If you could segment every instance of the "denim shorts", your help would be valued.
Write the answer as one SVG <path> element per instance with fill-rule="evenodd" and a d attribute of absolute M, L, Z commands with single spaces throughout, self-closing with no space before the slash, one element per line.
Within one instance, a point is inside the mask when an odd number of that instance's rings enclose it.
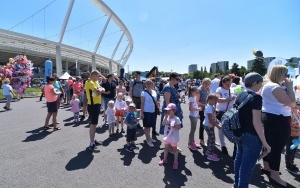
<path fill-rule="evenodd" d="M 5 95 L 5 99 L 6 97 L 7 102 L 11 102 L 12 100 L 12 96 L 10 95 Z"/>

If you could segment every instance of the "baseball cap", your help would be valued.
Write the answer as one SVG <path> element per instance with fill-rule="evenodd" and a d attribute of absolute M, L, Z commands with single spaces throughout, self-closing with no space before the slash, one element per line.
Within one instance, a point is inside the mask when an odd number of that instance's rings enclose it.
<path fill-rule="evenodd" d="M 129 106 L 129 107 L 133 107 L 136 108 L 136 105 L 134 103 L 130 103 Z"/>
<path fill-rule="evenodd" d="M 255 72 L 250 72 L 252 73 L 249 73 L 246 75 L 244 80 L 245 84 L 251 84 L 259 81 L 263 81 L 263 77 L 259 74 Z"/>
<path fill-rule="evenodd" d="M 126 101 L 127 102 L 132 102 L 131 98 L 127 98 Z"/>
<path fill-rule="evenodd" d="M 173 103 L 169 103 L 165 109 L 166 110 L 176 110 L 176 105 Z"/>

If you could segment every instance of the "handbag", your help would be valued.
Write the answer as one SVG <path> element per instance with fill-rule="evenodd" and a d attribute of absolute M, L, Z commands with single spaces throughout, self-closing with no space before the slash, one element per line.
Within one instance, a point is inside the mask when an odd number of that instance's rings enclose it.
<path fill-rule="evenodd" d="M 228 108 L 230 101 L 228 101 L 227 106 L 225 111 L 216 111 L 216 117 L 220 122 L 223 115 L 228 109 Z M 229 91 L 229 97 L 231 97 L 230 90 Z"/>
<path fill-rule="evenodd" d="M 146 92 L 150 95 L 154 103 L 155 107 L 155 112 L 158 116 L 159 115 L 161 114 L 159 109 L 152 95 L 146 90 L 143 90 Z"/>

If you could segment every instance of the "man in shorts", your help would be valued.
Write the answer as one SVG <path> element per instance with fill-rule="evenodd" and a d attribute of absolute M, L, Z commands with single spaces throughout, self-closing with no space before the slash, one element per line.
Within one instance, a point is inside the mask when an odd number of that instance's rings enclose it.
<path fill-rule="evenodd" d="M 89 115 L 90 123 L 90 127 L 89 131 L 90 137 L 90 144 L 88 148 L 89 150 L 94 151 L 96 145 L 100 145 L 101 143 L 96 140 L 95 141 L 96 126 L 97 126 L 100 113 L 101 101 L 101 94 L 103 90 L 103 89 L 98 83 L 98 79 L 100 75 L 100 74 L 97 70 L 93 70 L 90 75 L 90 79 L 86 81 L 85 86 L 85 90 L 88 102 L 87 103 L 87 107 Z"/>

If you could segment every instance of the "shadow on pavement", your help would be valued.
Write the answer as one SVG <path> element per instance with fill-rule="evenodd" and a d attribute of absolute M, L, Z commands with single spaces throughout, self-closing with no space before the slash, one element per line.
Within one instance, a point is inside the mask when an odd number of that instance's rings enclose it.
<path fill-rule="evenodd" d="M 65 168 L 67 171 L 71 171 L 75 170 L 84 169 L 89 166 L 94 158 L 93 153 L 91 151 L 85 150 L 80 152 L 75 157 L 71 159 L 65 167 Z"/>
<path fill-rule="evenodd" d="M 209 168 L 208 164 L 205 163 L 206 159 L 207 160 L 205 155 L 202 155 L 200 151 L 199 150 L 195 151 L 190 150 L 191 153 L 192 151 L 193 160 L 194 158 L 194 163 L 198 166 L 202 168 Z"/>
<path fill-rule="evenodd" d="M 130 166 L 134 157 L 135 157 L 136 153 L 134 152 L 130 152 L 126 151 L 126 146 L 128 145 L 124 145 L 124 147 L 120 149 L 117 149 L 117 151 L 121 153 L 119 154 L 124 156 L 123 157 L 119 159 L 123 160 L 123 165 L 126 166 Z"/>
<path fill-rule="evenodd" d="M 152 148 L 147 145 L 146 141 L 144 141 L 144 142 L 140 144 L 142 148 L 141 149 L 138 155 L 138 159 L 139 159 L 145 164 L 149 164 L 153 158 L 155 158 L 157 155 L 157 153 L 160 149 L 161 151 L 160 147 L 162 142 L 160 140 L 156 140 L 156 142 L 152 144 L 155 146 Z"/>
<path fill-rule="evenodd" d="M 110 143 L 114 141 L 118 141 L 120 138 L 124 137 L 120 132 L 119 134 L 115 134 L 115 136 L 111 138 L 109 137 L 106 138 L 102 143 L 103 146 L 105 147 L 109 145 Z M 108 134 L 107 135 L 108 137 Z"/>
<path fill-rule="evenodd" d="M 168 158 L 168 163 L 163 166 L 157 168 L 164 168 L 165 175 L 163 179 L 164 184 L 165 182 L 165 187 L 168 188 L 180 187 L 185 186 L 185 182 L 187 182 L 187 176 L 191 176 L 192 175 L 191 171 L 187 168 L 185 166 L 186 162 L 185 159 L 186 157 L 180 153 L 178 153 L 178 159 L 179 167 L 177 170 L 173 170 L 173 167 L 174 155 L 173 155 L 169 153 Z M 163 151 L 161 154 L 161 160 L 163 157 Z M 157 166 L 159 166 L 159 161 L 157 161 Z M 181 172 L 184 171 L 184 174 Z"/>
<path fill-rule="evenodd" d="M 40 140 L 44 139 L 44 138 L 52 133 L 52 130 L 50 130 L 48 131 L 43 129 L 43 127 L 39 127 L 39 128 L 29 131 L 25 132 L 27 133 L 31 133 L 31 135 L 30 135 L 24 140 L 21 142 L 28 142 Z"/>

